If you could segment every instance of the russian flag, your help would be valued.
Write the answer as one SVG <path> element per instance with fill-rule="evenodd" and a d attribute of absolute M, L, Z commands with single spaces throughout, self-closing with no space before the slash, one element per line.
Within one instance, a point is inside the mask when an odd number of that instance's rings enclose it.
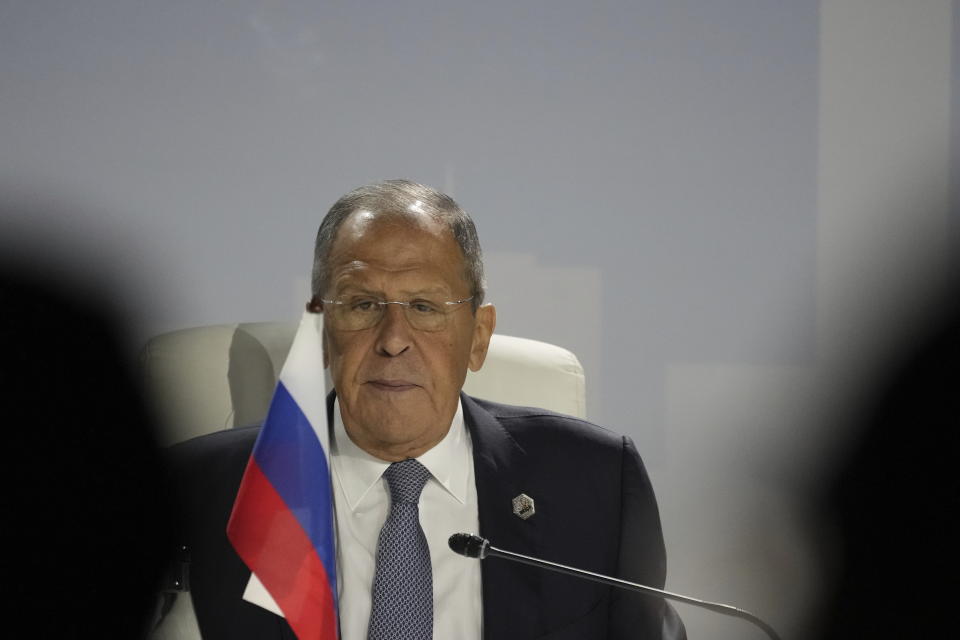
<path fill-rule="evenodd" d="M 245 471 L 227 528 L 227 535 L 239 555 L 276 603 L 298 638 L 302 640 L 334 640 L 338 637 L 334 516 L 328 452 L 329 442 L 322 354 L 322 315 L 306 311 L 303 316 L 281 374 L 266 418 Z"/>

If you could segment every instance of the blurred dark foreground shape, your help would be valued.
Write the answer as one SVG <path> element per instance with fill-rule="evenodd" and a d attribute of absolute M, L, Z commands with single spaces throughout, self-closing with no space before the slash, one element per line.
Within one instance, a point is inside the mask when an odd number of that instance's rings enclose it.
<path fill-rule="evenodd" d="M 63 279 L 64 266 L 47 272 L 38 265 L 11 265 L 0 255 L 0 405 L 5 421 L 2 473 L 2 599 L 6 628 L 24 628 L 21 637 L 64 638 L 141 638 L 147 635 L 157 605 L 157 593 L 167 549 L 172 549 L 168 506 L 161 490 L 160 466 L 151 427 L 131 366 L 121 346 L 120 324 L 106 294 L 78 276 Z"/>
<path fill-rule="evenodd" d="M 860 638 L 947 638 L 957 633 L 957 598 L 960 594 L 960 575 L 957 571 L 960 507 L 960 311 L 960 279 L 954 279 L 952 287 L 933 305 L 918 329 L 903 337 L 891 366 L 882 372 L 858 419 L 859 430 L 819 500 L 822 521 L 832 524 L 831 562 L 834 577 L 832 590 L 826 591 L 815 637 L 826 640 Z"/>

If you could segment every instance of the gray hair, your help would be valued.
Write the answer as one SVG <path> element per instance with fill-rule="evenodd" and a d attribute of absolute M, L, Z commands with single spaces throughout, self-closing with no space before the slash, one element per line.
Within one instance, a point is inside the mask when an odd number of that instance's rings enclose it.
<path fill-rule="evenodd" d="M 330 275 L 329 258 L 337 232 L 342 223 L 353 213 L 359 210 L 366 210 L 376 214 L 393 214 L 408 215 L 412 207 L 417 207 L 436 221 L 445 225 L 449 229 L 462 252 L 464 263 L 464 277 L 471 289 L 473 310 L 477 309 L 483 301 L 486 286 L 483 272 L 482 253 L 475 226 L 471 218 L 451 197 L 428 186 L 405 180 L 390 180 L 359 187 L 341 197 L 330 209 L 322 221 L 316 238 L 312 278 L 312 295 L 316 298 L 321 298 L 328 286 Z"/>

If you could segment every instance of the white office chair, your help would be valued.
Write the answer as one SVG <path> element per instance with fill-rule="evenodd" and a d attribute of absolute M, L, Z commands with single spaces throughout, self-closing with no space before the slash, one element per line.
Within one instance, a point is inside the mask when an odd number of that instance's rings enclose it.
<path fill-rule="evenodd" d="M 261 423 L 264 418 L 280 371 L 297 327 L 296 322 L 267 322 L 207 326 L 181 330 L 159 335 L 148 342 L 142 353 L 142 366 L 147 392 L 157 411 L 162 430 L 159 436 L 162 444 L 171 444 L 213 431 Z M 486 361 L 480 372 L 469 372 L 463 390 L 470 395 L 504 403 L 539 407 L 584 418 L 586 411 L 584 372 L 576 356 L 566 349 L 540 341 L 494 334 Z"/>

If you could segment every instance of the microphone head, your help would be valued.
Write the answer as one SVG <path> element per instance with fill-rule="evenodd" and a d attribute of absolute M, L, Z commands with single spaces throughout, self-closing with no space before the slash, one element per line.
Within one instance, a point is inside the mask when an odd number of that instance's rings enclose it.
<path fill-rule="evenodd" d="M 487 556 L 489 548 L 489 541 L 479 536 L 466 533 L 456 533 L 451 535 L 448 541 L 449 547 L 455 552 L 466 557 L 482 559 Z"/>

